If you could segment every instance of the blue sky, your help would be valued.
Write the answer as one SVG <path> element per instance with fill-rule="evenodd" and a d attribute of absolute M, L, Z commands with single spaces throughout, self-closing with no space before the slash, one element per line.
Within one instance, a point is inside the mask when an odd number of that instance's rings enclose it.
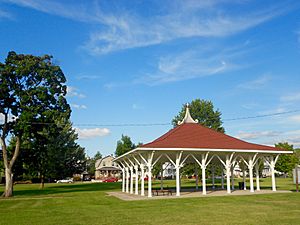
<path fill-rule="evenodd" d="M 135 0 L 129 1 L 106 1 L 0 0 L 0 61 L 4 60 L 10 50 L 20 53 L 39 55 L 52 54 L 57 64 L 61 66 L 68 80 L 68 100 L 72 107 L 72 121 L 79 134 L 79 143 L 86 148 L 88 154 L 92 156 L 98 149 L 103 155 L 112 154 L 122 134 L 129 135 L 134 142 L 149 142 L 171 129 L 172 125 L 150 126 L 104 126 L 112 124 L 138 124 L 169 123 L 178 112 L 183 104 L 197 98 L 211 100 L 221 112 L 227 134 L 252 142 L 271 145 L 280 141 L 287 141 L 300 148 L 300 112 L 290 113 L 276 116 L 244 120 L 229 120 L 227 119 L 276 113 L 300 109 L 300 4 L 296 1 L 207 0 L 197 1 L 156 0 L 150 1 Z M 92 126 L 83 126 L 83 124 L 95 124 Z"/>

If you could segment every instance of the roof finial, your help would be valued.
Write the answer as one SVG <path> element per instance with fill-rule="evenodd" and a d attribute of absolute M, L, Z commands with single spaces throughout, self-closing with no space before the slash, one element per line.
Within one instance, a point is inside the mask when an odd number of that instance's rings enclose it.
<path fill-rule="evenodd" d="M 185 115 L 182 121 L 178 121 L 178 125 L 180 125 L 186 123 L 198 123 L 198 120 L 197 119 L 195 120 L 191 117 L 189 109 L 189 103 L 187 103 L 186 106 L 186 110 Z"/>

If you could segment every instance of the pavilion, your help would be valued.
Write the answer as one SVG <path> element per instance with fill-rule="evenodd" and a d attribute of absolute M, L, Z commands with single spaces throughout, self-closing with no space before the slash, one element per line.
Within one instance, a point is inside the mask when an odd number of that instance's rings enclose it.
<path fill-rule="evenodd" d="M 271 170 L 272 184 L 272 190 L 276 192 L 275 171 L 275 164 L 280 154 L 294 153 L 292 151 L 288 151 L 278 148 L 246 142 L 205 127 L 201 125 L 191 117 L 188 106 L 187 105 L 184 119 L 178 123 L 178 126 L 172 129 L 154 141 L 143 145 L 132 150 L 114 159 L 120 166 L 122 170 L 122 192 L 139 195 L 139 176 L 141 181 L 140 194 L 145 196 L 144 183 L 146 173 L 148 177 L 148 197 L 152 197 L 152 168 L 158 163 L 162 163 L 169 162 L 173 164 L 176 170 L 176 196 L 180 196 L 180 169 L 187 163 L 196 163 L 201 167 L 202 173 L 202 194 L 206 196 L 206 169 L 209 164 L 214 168 L 216 166 L 222 166 L 222 171 L 226 171 L 226 179 L 227 193 L 231 194 L 231 185 L 234 189 L 233 170 L 237 164 L 245 165 L 249 171 L 250 188 L 250 192 L 254 192 L 253 170 L 256 169 L 256 190 L 260 191 L 259 176 L 259 161 L 267 162 Z M 198 187 L 198 178 L 195 183 Z M 222 172 L 222 182 L 224 176 Z M 214 185 L 214 174 L 212 174 L 213 178 Z M 245 181 L 245 172 L 243 172 Z"/>

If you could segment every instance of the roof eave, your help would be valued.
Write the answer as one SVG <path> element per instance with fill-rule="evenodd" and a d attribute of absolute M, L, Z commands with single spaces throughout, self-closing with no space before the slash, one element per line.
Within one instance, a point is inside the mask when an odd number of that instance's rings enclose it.
<path fill-rule="evenodd" d="M 203 151 L 222 152 L 238 152 L 249 153 L 253 153 L 254 151 L 257 153 L 263 153 L 288 154 L 292 154 L 293 152 L 294 151 L 276 150 L 269 150 L 247 149 L 219 149 L 201 148 L 162 148 L 144 147 L 139 147 L 134 150 L 151 151 L 155 150 L 168 151 L 199 151 L 199 152 Z"/>

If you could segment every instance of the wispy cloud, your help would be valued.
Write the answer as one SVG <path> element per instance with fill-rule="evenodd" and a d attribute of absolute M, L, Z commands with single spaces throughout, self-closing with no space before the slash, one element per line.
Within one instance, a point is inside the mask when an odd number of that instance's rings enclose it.
<path fill-rule="evenodd" d="M 93 75 L 80 75 L 75 78 L 78 80 L 96 80 L 101 78 L 101 76 Z"/>
<path fill-rule="evenodd" d="M 257 103 L 246 103 L 241 105 L 243 108 L 248 109 L 248 110 L 253 109 L 259 106 L 259 104 Z"/>
<path fill-rule="evenodd" d="M 288 117 L 288 121 L 289 120 L 292 122 L 296 123 L 300 123 L 300 114 L 298 115 L 296 115 Z"/>
<path fill-rule="evenodd" d="M 265 137 L 276 137 L 280 135 L 281 133 L 282 132 L 272 131 L 265 131 L 249 132 L 239 131 L 237 135 L 237 138 L 245 139 L 249 140 L 254 139 Z"/>
<path fill-rule="evenodd" d="M 215 50 L 201 49 L 197 49 L 192 51 L 188 51 L 178 54 L 174 54 L 162 57 L 159 59 L 156 67 L 152 73 L 147 73 L 135 79 L 132 83 L 138 84 L 143 83 L 149 85 L 157 85 L 165 83 L 173 82 L 220 74 L 241 68 L 247 65 L 242 65 L 236 62 L 236 58 L 242 54 L 246 54 L 242 50 L 236 49 L 228 49 L 222 50 L 218 48 L 213 49 Z"/>
<path fill-rule="evenodd" d="M 289 142 L 287 143 L 292 144 L 296 147 L 300 147 L 300 130 L 280 131 L 281 132 L 277 131 L 270 130 L 268 131 L 261 131 L 251 132 L 239 131 L 236 137 L 239 138 L 251 141 L 255 140 L 255 142 L 263 143 L 267 145 L 272 145 L 273 147 L 275 143 L 284 142 Z"/>
<path fill-rule="evenodd" d="M 272 77 L 270 75 L 266 74 L 263 75 L 253 80 L 248 81 L 244 83 L 242 83 L 237 86 L 238 88 L 247 89 L 252 89 L 250 90 L 256 89 L 260 89 L 265 87 L 272 79 Z"/>
<path fill-rule="evenodd" d="M 79 109 L 79 110 L 82 109 L 87 109 L 87 106 L 85 105 L 74 104 L 70 104 L 72 108 Z"/>
<path fill-rule="evenodd" d="M 262 7 L 258 10 L 235 10 L 227 11 L 225 6 L 230 7 L 245 5 L 247 6 L 247 2 L 215 0 L 203 1 L 175 1 L 165 2 L 163 8 L 160 1 L 151 3 L 152 12 L 151 16 L 145 17 L 136 12 L 132 12 L 132 8 L 124 5 L 118 7 L 114 4 L 95 1 L 93 3 L 81 1 L 74 4 L 64 2 L 44 0 L 8 0 L 6 1 L 24 7 L 28 7 L 46 13 L 55 15 L 83 22 L 95 23 L 100 29 L 91 33 L 89 38 L 82 47 L 91 54 L 104 54 L 116 51 L 159 44 L 177 39 L 196 37 L 222 37 L 234 34 L 256 26 L 284 13 L 291 8 L 283 4 L 274 4 Z M 111 7 L 106 7 L 105 3 Z M 140 3 L 132 3 L 138 5 Z"/>
<path fill-rule="evenodd" d="M 14 18 L 12 14 L 2 9 L 0 9 L 0 20 L 3 19 L 13 19 Z"/>
<path fill-rule="evenodd" d="M 87 96 L 83 94 L 79 92 L 79 91 L 76 87 L 68 86 L 67 87 L 67 96 L 69 97 L 73 97 L 84 98 Z"/>
<path fill-rule="evenodd" d="M 288 94 L 290 95 L 285 95 L 280 97 L 280 101 L 287 102 L 291 102 L 300 101 L 300 92 L 295 92 L 297 93 Z"/>
<path fill-rule="evenodd" d="M 115 15 L 114 19 L 114 23 L 107 24 L 107 30 L 103 31 L 93 32 L 88 40 L 83 47 L 92 54 L 105 54 L 111 52 L 127 49 L 155 45 L 181 38 L 202 37 L 222 37 L 234 34 L 256 26 L 273 18 L 281 14 L 283 10 L 276 8 L 269 9 L 248 13 L 241 15 L 231 15 L 224 13 L 219 13 L 223 10 L 218 6 L 221 4 L 215 4 L 208 10 L 204 7 L 199 7 L 193 8 L 187 7 L 179 8 L 170 8 L 173 10 L 168 12 L 164 15 L 154 16 L 150 18 L 144 19 L 140 17 L 126 14 Z"/>
<path fill-rule="evenodd" d="M 85 128 L 83 129 L 79 128 L 75 128 L 75 130 L 78 134 L 79 135 L 79 139 L 88 139 L 97 137 L 101 137 L 109 135 L 111 133 L 109 129 L 107 128 Z"/>

